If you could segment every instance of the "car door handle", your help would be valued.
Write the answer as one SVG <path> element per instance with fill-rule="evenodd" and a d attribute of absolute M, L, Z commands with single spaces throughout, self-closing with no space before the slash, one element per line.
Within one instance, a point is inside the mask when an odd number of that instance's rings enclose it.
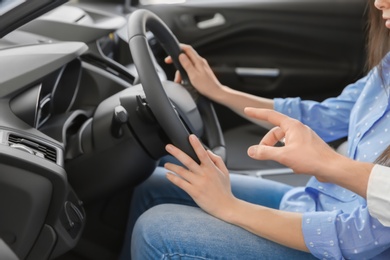
<path fill-rule="evenodd" d="M 261 77 L 278 77 L 280 74 L 280 70 L 276 68 L 249 68 L 237 67 L 239 68 L 235 68 L 235 72 L 238 76 L 242 76 Z"/>
<path fill-rule="evenodd" d="M 197 27 L 200 29 L 207 29 L 223 25 L 227 22 L 226 21 L 223 15 L 219 13 L 215 13 L 213 17 L 210 19 L 201 21 L 197 23 Z"/>

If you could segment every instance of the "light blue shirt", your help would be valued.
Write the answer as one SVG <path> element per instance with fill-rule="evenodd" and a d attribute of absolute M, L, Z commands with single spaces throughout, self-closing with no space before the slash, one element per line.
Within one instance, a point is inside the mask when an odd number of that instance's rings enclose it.
<path fill-rule="evenodd" d="M 334 184 L 318 182 L 313 176 L 306 187 L 295 188 L 286 193 L 280 205 L 280 209 L 297 212 L 304 212 L 302 223 L 303 232 L 306 245 L 313 255 L 321 259 L 390 259 L 390 228 L 384 226 L 376 219 L 369 215 L 366 200 L 352 192 Z M 379 69 L 375 68 L 365 77 L 353 84 L 348 85 L 338 97 L 328 99 L 320 103 L 313 101 L 303 101 L 299 98 L 275 99 L 274 109 L 299 120 L 310 127 L 327 142 L 348 136 L 348 153 L 351 158 L 362 161 L 373 162 L 390 143 L 390 108 L 389 103 L 390 53 L 382 60 L 383 80 L 379 75 Z"/>

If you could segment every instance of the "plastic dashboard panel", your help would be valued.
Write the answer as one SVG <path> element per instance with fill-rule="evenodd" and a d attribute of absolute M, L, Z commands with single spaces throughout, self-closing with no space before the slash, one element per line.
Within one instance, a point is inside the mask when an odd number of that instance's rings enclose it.
<path fill-rule="evenodd" d="M 69 64 L 73 64 L 77 69 L 77 58 L 88 49 L 84 43 L 74 42 L 67 42 L 13 47 L 0 49 L 0 109 L 1 113 L 0 125 L 0 206 L 2 214 L 0 214 L 0 236 L 4 240 L 20 259 L 48 259 L 61 254 L 75 245 L 84 224 L 83 219 L 83 209 L 77 197 L 68 183 L 66 170 L 63 168 L 64 160 L 63 144 L 39 131 L 34 124 L 35 113 L 43 79 L 51 75 L 57 76 L 65 73 Z M 24 93 L 30 93 L 19 101 L 25 104 L 34 111 L 30 115 L 31 121 L 18 117 L 12 110 L 11 101 Z M 80 220 L 68 219 L 71 214 L 80 214 Z M 59 108 L 62 112 L 67 106 Z"/>
<path fill-rule="evenodd" d="M 9 48 L 0 50 L 0 97 L 8 95 L 24 87 L 41 78 L 54 70 L 59 68 L 77 57 L 87 50 L 87 46 L 83 43 L 77 42 L 67 42 L 65 43 L 58 43 L 24 46 L 26 47 Z"/>
<path fill-rule="evenodd" d="M 26 90 L 14 97 L 10 102 L 11 109 L 17 116 L 30 125 L 38 129 L 51 117 L 60 114 L 68 112 L 73 103 L 78 91 L 82 68 L 81 62 L 79 59 L 75 59 L 48 75 L 34 86 Z"/>

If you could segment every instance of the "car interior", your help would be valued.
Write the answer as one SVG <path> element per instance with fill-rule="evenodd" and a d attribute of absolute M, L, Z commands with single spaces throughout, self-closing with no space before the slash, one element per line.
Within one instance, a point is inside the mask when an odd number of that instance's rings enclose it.
<path fill-rule="evenodd" d="M 197 93 L 191 85 L 177 58 L 180 53 L 179 43 L 190 44 L 207 60 L 218 78 L 222 83 L 235 89 L 267 98 L 286 97 L 297 97 L 319 101 L 339 94 L 345 86 L 357 80 L 364 72 L 365 54 L 365 0 L 320 0 L 316 1 L 296 0 L 289 1 L 245 0 L 241 1 L 215 0 L 152 1 L 148 0 L 0 0 L 0 9 L 0 259 L 110 260 L 118 258 L 123 245 L 132 190 L 153 173 L 161 158 L 167 155 L 164 148 L 167 143 L 173 143 L 198 160 L 188 141 L 188 134 L 193 133 L 200 137 L 205 146 L 223 158 L 232 174 L 242 174 L 279 181 L 295 186 L 304 185 L 310 176 L 296 175 L 288 168 L 273 161 L 256 161 L 248 157 L 246 151 L 249 146 L 258 143 L 268 129 L 248 121 L 229 109 L 211 101 Z M 329 143 L 342 153 L 346 138 Z M 180 70 L 183 77 L 182 85 L 173 81 L 175 70 Z M 165 64 L 163 59 L 169 55 L 174 59 L 174 65 Z"/>

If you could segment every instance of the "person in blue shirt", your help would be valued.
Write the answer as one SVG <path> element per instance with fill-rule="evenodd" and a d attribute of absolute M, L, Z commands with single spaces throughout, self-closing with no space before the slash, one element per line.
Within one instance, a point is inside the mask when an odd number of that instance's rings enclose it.
<path fill-rule="evenodd" d="M 165 169 L 159 166 L 151 177 L 135 189 L 131 205 L 127 236 L 122 258 L 131 253 L 132 259 L 353 259 L 390 259 L 390 228 L 384 226 L 374 217 L 370 215 L 365 199 L 352 191 L 337 185 L 326 182 L 324 178 L 312 178 L 305 187 L 294 188 L 283 184 L 252 177 L 229 173 L 221 158 L 205 150 L 197 138 L 191 134 L 190 141 L 202 163 L 197 163 L 173 145 L 167 145 L 166 150 L 181 162 L 183 166 L 170 163 L 165 164 Z M 366 163 L 373 162 L 390 143 L 390 137 L 387 133 L 390 129 L 389 89 L 390 73 L 389 35 L 390 21 L 390 0 L 376 0 L 374 5 L 370 4 L 368 62 L 371 69 L 365 77 L 346 87 L 339 96 L 319 102 L 302 100 L 298 98 L 276 99 L 272 100 L 254 96 L 231 89 L 219 82 L 204 59 L 190 46 L 182 45 L 183 53 L 179 58 L 193 85 L 199 92 L 214 101 L 224 105 L 255 122 L 261 123 L 268 120 L 257 108 L 274 110 L 297 120 L 313 129 L 325 142 L 348 136 L 348 156 L 368 167 Z M 263 159 L 261 152 L 267 142 L 248 148 L 248 155 L 254 158 Z M 332 157 L 324 157 L 319 164 L 311 167 L 321 167 L 332 172 Z M 270 135 L 283 138 L 288 145 L 293 138 L 280 133 L 284 126 L 271 130 Z M 295 140 L 297 154 L 300 149 L 299 143 Z M 302 138 L 300 144 L 310 141 Z M 312 168 L 312 172 L 317 172 L 318 168 Z M 180 81 L 180 74 L 175 80 Z M 281 152 L 280 160 L 284 159 Z"/>

